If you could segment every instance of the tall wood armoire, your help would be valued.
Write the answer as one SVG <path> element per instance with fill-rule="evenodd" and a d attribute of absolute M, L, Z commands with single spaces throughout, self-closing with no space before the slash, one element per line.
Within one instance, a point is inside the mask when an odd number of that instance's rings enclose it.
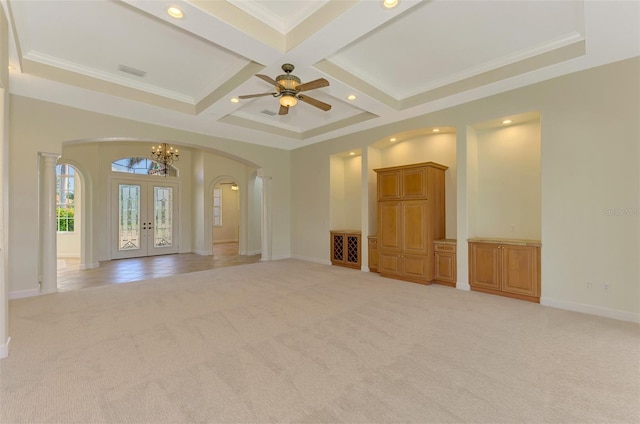
<path fill-rule="evenodd" d="M 378 272 L 384 276 L 423 284 L 427 284 L 434 279 L 434 240 L 445 238 L 445 171 L 449 167 L 432 162 L 377 169 L 377 216 Z"/>

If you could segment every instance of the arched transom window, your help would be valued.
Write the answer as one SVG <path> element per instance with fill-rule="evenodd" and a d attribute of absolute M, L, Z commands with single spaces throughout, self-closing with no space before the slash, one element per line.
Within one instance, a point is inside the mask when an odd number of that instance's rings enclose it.
<path fill-rule="evenodd" d="M 143 175 L 154 175 L 165 176 L 165 170 L 164 165 L 160 163 L 147 158 L 139 157 L 131 157 L 127 158 L 123 158 L 112 162 L 111 170 L 114 172 L 119 172 Z M 168 163 L 166 175 L 169 176 L 177 176 L 177 169 Z"/>

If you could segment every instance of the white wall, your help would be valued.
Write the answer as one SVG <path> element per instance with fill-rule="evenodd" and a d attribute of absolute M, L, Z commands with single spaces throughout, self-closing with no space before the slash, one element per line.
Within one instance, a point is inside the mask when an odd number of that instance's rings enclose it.
<path fill-rule="evenodd" d="M 328 257 L 329 209 L 330 190 L 329 157 L 349 149 L 366 149 L 375 142 L 401 132 L 430 127 L 450 126 L 456 128 L 457 173 L 465 177 L 456 180 L 457 190 L 465 204 L 458 212 L 457 226 L 458 252 L 458 281 L 468 287 L 466 239 L 475 234 L 470 234 L 468 195 L 475 190 L 467 182 L 467 148 L 472 150 L 476 135 L 467 131 L 471 124 L 538 110 L 541 117 L 541 179 L 542 303 L 640 322 L 640 153 L 640 83 L 640 58 L 634 58 L 543 82 L 429 114 L 297 149 L 292 152 L 292 187 L 295 194 L 292 204 L 292 246 L 295 255 L 325 262 Z M 609 284 L 609 291 L 603 291 L 604 283 Z"/>

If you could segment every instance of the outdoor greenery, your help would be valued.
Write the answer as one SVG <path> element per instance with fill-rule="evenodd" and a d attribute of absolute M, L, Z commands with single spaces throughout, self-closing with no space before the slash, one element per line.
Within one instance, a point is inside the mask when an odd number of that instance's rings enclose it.
<path fill-rule="evenodd" d="M 57 232 L 74 232 L 74 209 L 70 208 L 64 208 L 58 207 L 56 212 L 57 218 Z"/>

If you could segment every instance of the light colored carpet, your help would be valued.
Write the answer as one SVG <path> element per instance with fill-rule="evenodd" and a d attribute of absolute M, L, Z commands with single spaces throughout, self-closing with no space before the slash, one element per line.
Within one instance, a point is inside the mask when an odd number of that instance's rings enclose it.
<path fill-rule="evenodd" d="M 99 287 L 10 301 L 11 352 L 8 359 L 0 361 L 0 423 L 172 423 L 231 422 L 254 423 L 507 423 L 530 422 L 571 423 L 640 423 L 640 329 L 638 325 L 555 309 L 521 301 L 437 286 L 424 286 L 382 278 L 375 274 L 293 260 L 284 260 L 200 272 L 135 283 Z"/>

